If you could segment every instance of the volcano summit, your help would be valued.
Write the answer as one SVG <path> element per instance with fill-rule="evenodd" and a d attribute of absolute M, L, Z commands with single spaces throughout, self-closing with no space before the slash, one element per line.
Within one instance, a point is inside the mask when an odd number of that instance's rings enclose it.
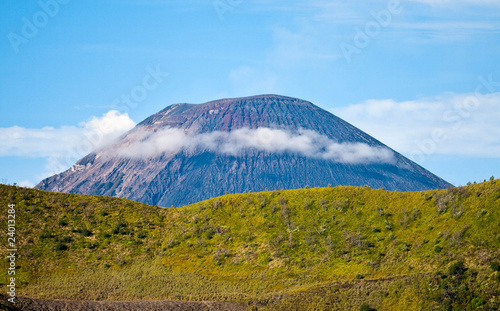
<path fill-rule="evenodd" d="M 401 191 L 414 191 L 449 187 L 448 183 L 341 119 L 307 101 L 276 95 L 262 95 L 250 97 L 218 100 L 202 104 L 178 104 L 172 105 L 146 119 L 116 142 L 93 152 L 77 162 L 71 169 L 46 179 L 38 184 L 37 188 L 42 190 L 122 197 L 158 206 L 181 206 L 228 193 L 313 187 L 323 187 L 329 185 L 364 186 Z"/>

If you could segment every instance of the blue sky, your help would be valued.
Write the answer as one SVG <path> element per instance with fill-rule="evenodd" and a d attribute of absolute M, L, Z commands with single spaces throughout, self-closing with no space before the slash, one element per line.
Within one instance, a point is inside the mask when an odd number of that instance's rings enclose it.
<path fill-rule="evenodd" d="M 64 0 L 21 1 L 4 0 L 0 5 L 0 182 L 34 185 L 43 178 L 68 168 L 90 150 L 81 143 L 103 124 L 109 125 L 100 142 L 105 142 L 122 133 L 152 114 L 173 103 L 202 103 L 213 99 L 271 93 L 296 97 L 308 100 L 353 124 L 455 185 L 500 176 L 500 42 L 500 4 L 496 0 L 330 1 L 195 0 L 191 1 L 127 0 L 74 1 Z"/>

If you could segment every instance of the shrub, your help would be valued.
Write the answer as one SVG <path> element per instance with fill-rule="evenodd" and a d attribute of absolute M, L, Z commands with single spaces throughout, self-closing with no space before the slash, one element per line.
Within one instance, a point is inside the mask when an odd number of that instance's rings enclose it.
<path fill-rule="evenodd" d="M 328 201 L 324 199 L 321 199 L 320 202 L 321 205 L 324 210 L 327 211 L 328 209 Z"/>
<path fill-rule="evenodd" d="M 58 223 L 60 227 L 61 226 L 64 227 L 68 225 L 67 221 L 63 219 L 60 219 Z"/>
<path fill-rule="evenodd" d="M 355 233 L 353 232 L 344 231 L 343 233 L 346 241 L 350 246 L 359 248 L 361 250 L 365 250 L 372 246 L 372 244 L 364 239 L 360 232 Z"/>
<path fill-rule="evenodd" d="M 496 261 L 492 262 L 490 262 L 490 266 L 493 271 L 495 271 L 500 272 L 500 262 Z"/>
<path fill-rule="evenodd" d="M 306 235 L 304 240 L 307 245 L 311 246 L 317 243 L 317 238 L 315 232 L 313 230 L 309 230 Z"/>
<path fill-rule="evenodd" d="M 129 232 L 126 227 L 127 226 L 126 224 L 122 222 L 118 222 L 115 226 L 115 227 L 112 232 L 114 234 L 120 234 L 124 235 L 129 233 Z"/>
<path fill-rule="evenodd" d="M 220 265 L 223 259 L 224 259 L 231 256 L 231 252 L 227 249 L 217 249 L 214 254 L 213 257 L 213 258 L 217 265 Z"/>
<path fill-rule="evenodd" d="M 41 234 L 40 232 L 39 238 L 41 239 L 45 239 L 52 238 L 53 236 L 51 232 L 46 230 L 44 232 L 43 230 Z"/>
<path fill-rule="evenodd" d="M 485 302 L 483 299 L 479 298 L 474 298 L 471 302 L 470 307 L 471 305 L 472 309 L 483 309 Z"/>
<path fill-rule="evenodd" d="M 222 207 L 222 203 L 220 199 L 216 199 L 218 200 L 213 201 L 212 205 L 213 209 L 217 209 Z"/>
<path fill-rule="evenodd" d="M 259 202 L 259 206 L 260 208 L 264 208 L 269 203 L 266 197 L 261 194 L 259 194 L 258 197 Z"/>
<path fill-rule="evenodd" d="M 267 265 L 272 259 L 270 254 L 266 252 L 267 253 L 263 253 L 258 256 L 257 262 L 262 265 Z"/>
<path fill-rule="evenodd" d="M 390 231 L 393 230 L 393 224 L 387 220 L 385 220 L 385 224 L 386 230 Z"/>
<path fill-rule="evenodd" d="M 477 218 L 479 218 L 487 214 L 487 211 L 484 209 L 481 210 L 476 213 Z"/>
<path fill-rule="evenodd" d="M 56 250 L 59 251 L 67 250 L 68 249 L 67 245 L 66 245 L 59 241 L 59 243 L 58 241 L 55 247 Z"/>
<path fill-rule="evenodd" d="M 284 197 L 282 196 L 280 196 L 278 200 L 278 203 L 283 206 L 286 205 L 286 201 Z"/>
<path fill-rule="evenodd" d="M 215 231 L 212 227 L 204 227 L 206 228 L 202 229 L 204 233 L 203 234 L 202 236 L 208 240 L 212 239 L 216 232 Z"/>
<path fill-rule="evenodd" d="M 81 236 L 87 237 L 92 236 L 92 231 L 88 230 L 90 229 L 84 228 L 83 229 L 79 229 L 79 232 L 83 235 Z"/>
<path fill-rule="evenodd" d="M 391 232 L 388 237 L 390 241 L 394 241 L 396 239 L 395 235 Z"/>
<path fill-rule="evenodd" d="M 457 261 L 449 266 L 448 271 L 448 275 L 453 276 L 457 276 L 459 277 L 463 275 L 467 270 L 463 261 Z"/>
<path fill-rule="evenodd" d="M 359 310 L 362 311 L 377 311 L 377 310 L 372 308 L 367 304 L 363 304 L 360 308 Z"/>
<path fill-rule="evenodd" d="M 311 200 L 310 202 L 309 198 L 305 198 L 304 203 L 304 209 L 309 209 L 312 205 Z"/>

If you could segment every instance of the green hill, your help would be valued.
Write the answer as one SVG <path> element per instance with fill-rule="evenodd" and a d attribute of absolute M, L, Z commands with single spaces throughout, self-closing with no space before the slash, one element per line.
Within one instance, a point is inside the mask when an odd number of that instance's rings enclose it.
<path fill-rule="evenodd" d="M 355 187 L 336 187 L 228 195 L 177 209 L 164 209 L 122 199 L 57 193 L 0 185 L 1 229 L 0 238 L 7 245 L 7 204 L 16 204 L 16 239 L 19 257 L 16 262 L 17 294 L 25 297 L 51 299 L 92 300 L 151 300 L 232 301 L 245 302 L 251 310 L 356 310 L 372 308 L 378 310 L 500 310 L 500 180 L 446 190 L 404 193 Z M 8 284 L 6 274 L 2 273 L 1 283 Z M 0 254 L 5 259 L 8 254 L 4 246 Z M 2 269 L 7 272 L 8 261 L 4 259 Z"/>

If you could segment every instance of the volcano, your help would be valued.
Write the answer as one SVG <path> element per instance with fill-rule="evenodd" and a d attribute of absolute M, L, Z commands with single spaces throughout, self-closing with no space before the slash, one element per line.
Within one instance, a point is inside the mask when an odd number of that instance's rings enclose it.
<path fill-rule="evenodd" d="M 415 191 L 445 188 L 451 185 L 345 121 L 307 101 L 276 95 L 261 95 L 250 97 L 218 100 L 200 104 L 174 104 L 147 118 L 117 141 L 87 155 L 67 171 L 41 181 L 35 188 L 49 191 L 123 197 L 145 203 L 164 207 L 181 206 L 229 193 L 255 192 L 259 191 L 334 186 L 366 186 L 397 191 Z"/>

